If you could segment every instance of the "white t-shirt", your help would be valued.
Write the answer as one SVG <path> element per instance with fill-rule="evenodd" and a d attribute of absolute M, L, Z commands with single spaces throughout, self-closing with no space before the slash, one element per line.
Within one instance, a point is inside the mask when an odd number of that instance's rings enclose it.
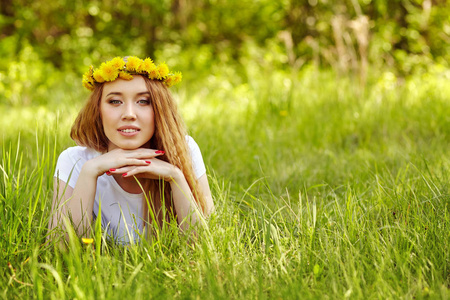
<path fill-rule="evenodd" d="M 138 233 L 143 229 L 143 223 L 142 219 L 143 193 L 139 194 L 132 194 L 123 190 L 112 176 L 104 174 L 97 178 L 97 186 L 93 210 L 94 218 L 98 217 L 99 204 L 101 200 L 102 226 L 121 243 L 128 243 L 132 240 L 138 240 Z M 70 187 L 74 188 L 83 165 L 87 161 L 102 154 L 87 147 L 74 146 L 64 150 L 60 155 L 56 167 L 54 176 L 67 183 Z M 205 167 L 199 147 L 192 137 L 188 136 L 186 138 L 192 159 L 194 172 L 197 178 L 199 178 L 206 173 Z"/>

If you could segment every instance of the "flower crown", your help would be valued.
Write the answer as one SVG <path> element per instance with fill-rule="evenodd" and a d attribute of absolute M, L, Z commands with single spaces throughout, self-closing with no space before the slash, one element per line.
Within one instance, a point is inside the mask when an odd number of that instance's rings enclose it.
<path fill-rule="evenodd" d="M 142 75 L 147 77 L 152 80 L 162 81 L 168 88 L 180 82 L 182 78 L 181 72 L 170 73 L 167 65 L 163 63 L 156 66 L 152 59 L 148 58 L 143 60 L 135 56 L 129 56 L 127 57 L 116 57 L 109 61 L 102 63 L 99 68 L 95 69 L 91 65 L 89 70 L 83 76 L 83 81 L 82 79 L 83 86 L 92 91 L 93 91 L 96 83 L 111 82 L 118 78 L 126 80 L 134 79 L 132 75 Z"/>

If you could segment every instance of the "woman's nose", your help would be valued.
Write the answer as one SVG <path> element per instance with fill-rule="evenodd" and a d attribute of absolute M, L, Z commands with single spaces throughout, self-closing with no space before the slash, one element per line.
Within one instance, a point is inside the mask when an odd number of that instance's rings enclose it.
<path fill-rule="evenodd" d="M 122 117 L 124 119 L 136 119 L 136 113 L 132 103 L 131 103 L 124 105 L 124 111 Z"/>

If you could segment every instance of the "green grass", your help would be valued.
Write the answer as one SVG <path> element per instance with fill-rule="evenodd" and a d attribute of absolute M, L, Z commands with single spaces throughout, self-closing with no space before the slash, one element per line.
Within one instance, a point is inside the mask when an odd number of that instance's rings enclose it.
<path fill-rule="evenodd" d="M 5 272 L 0 277 L 1 298 L 113 299 L 144 298 L 218 299 L 257 298 L 408 299 L 448 299 L 450 292 L 450 207 L 449 180 L 450 112 L 448 74 L 440 73 L 398 81 L 388 73 L 372 77 L 365 90 L 360 89 L 354 79 L 308 68 L 295 78 L 280 72 L 269 72 L 250 66 L 247 71 L 250 83 L 241 82 L 226 72 L 206 80 L 204 84 L 186 84 L 177 90 L 181 109 L 191 134 L 201 147 L 209 172 L 210 183 L 217 211 L 196 243 L 191 243 L 175 229 L 168 228 L 158 240 L 146 241 L 137 246 L 120 247 L 98 239 L 96 250 L 73 237 L 68 253 L 61 252 L 52 244 L 45 244 L 46 229 L 50 211 L 53 168 L 58 154 L 72 143 L 68 137 L 69 127 L 81 103 L 44 107 L 8 107 L 8 115 L 0 123 L 3 129 L 0 168 L 0 263 Z M 69 91 L 57 95 L 72 99 L 80 91 Z"/>

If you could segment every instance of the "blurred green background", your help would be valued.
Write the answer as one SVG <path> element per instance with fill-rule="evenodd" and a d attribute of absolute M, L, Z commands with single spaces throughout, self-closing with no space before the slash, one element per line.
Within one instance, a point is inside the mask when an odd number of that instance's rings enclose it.
<path fill-rule="evenodd" d="M 89 93 L 81 86 L 81 77 L 91 64 L 95 66 L 116 56 L 134 55 L 153 58 L 158 63 L 165 61 L 171 69 L 183 72 L 183 82 L 171 89 L 180 105 L 182 114 L 190 133 L 203 149 L 206 164 L 220 176 L 245 187 L 264 174 L 271 176 L 271 187 L 280 193 L 287 187 L 296 190 L 300 185 L 335 180 L 343 174 L 343 169 L 330 173 L 328 169 L 316 166 L 311 174 L 305 172 L 303 163 L 323 159 L 314 151 L 353 151 L 361 147 L 380 152 L 374 161 L 388 157 L 389 149 L 398 149 L 398 154 L 416 153 L 422 144 L 436 158 L 448 142 L 450 134 L 450 117 L 447 117 L 450 73 L 450 1 L 380 0 L 305 0 L 301 1 L 243 0 L 145 0 L 99 1 L 62 0 L 48 1 L 0 0 L 0 102 L 2 137 L 1 143 L 15 145 L 19 131 L 24 148 L 33 148 L 37 140 L 49 132 L 57 140 L 56 152 L 74 144 L 68 136 L 72 122 Z M 313 177 L 319 170 L 331 178 Z M 439 145 L 438 150 L 430 148 L 430 140 Z M 404 138 L 412 141 L 404 145 Z"/>
<path fill-rule="evenodd" d="M 252 66 L 259 70 L 279 70 L 296 73 L 311 65 L 324 69 L 330 68 L 341 74 L 354 74 L 363 87 L 370 78 L 367 74 L 380 75 L 380 71 L 388 70 L 400 78 L 428 72 L 432 68 L 447 68 L 450 56 L 450 0 L 336 0 L 280 0 L 122 0 L 95 1 L 67 0 L 44 1 L 0 0 L 0 104 L 10 105 L 52 104 L 47 92 L 61 93 L 64 98 L 57 101 L 68 101 L 80 95 L 64 94 L 69 89 L 74 93 L 80 89 L 79 80 L 90 64 L 94 65 L 118 55 L 150 56 L 157 61 L 165 61 L 174 69 L 182 71 L 186 82 L 194 87 L 215 76 L 224 75 L 224 80 L 234 85 L 249 81 L 248 67 Z"/>
<path fill-rule="evenodd" d="M 0 249 L 0 262 L 11 262 L 10 270 L 0 277 L 0 299 L 50 298 L 137 299 L 145 297 L 198 299 L 344 299 L 413 299 L 448 299 L 450 283 L 450 218 L 449 150 L 450 146 L 450 0 L 334 0 L 282 1 L 266 0 L 119 0 L 99 1 L 60 0 L 0 0 Z M 75 143 L 69 138 L 70 126 L 89 93 L 81 86 L 81 77 L 88 67 L 125 54 L 149 57 L 183 73 L 183 83 L 171 88 L 190 133 L 201 147 L 218 213 L 210 222 L 212 236 L 199 241 L 194 251 L 168 233 L 163 240 L 144 247 L 106 250 L 101 257 L 52 254 L 53 245 L 45 244 L 52 197 L 54 164 L 60 152 Z"/>

